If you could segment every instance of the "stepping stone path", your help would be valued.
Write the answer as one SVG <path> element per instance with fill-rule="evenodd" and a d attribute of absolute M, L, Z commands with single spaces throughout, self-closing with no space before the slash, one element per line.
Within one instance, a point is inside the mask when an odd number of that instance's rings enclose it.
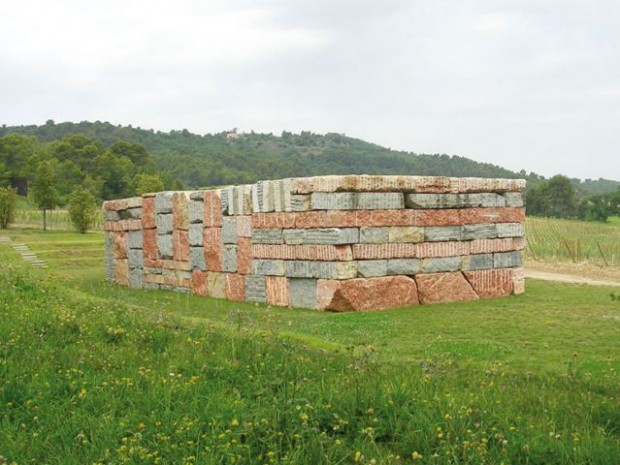
<path fill-rule="evenodd" d="M 30 263 L 34 266 L 40 268 L 48 268 L 46 262 L 38 258 L 35 252 L 31 251 L 28 246 L 29 245 L 18 243 L 12 243 L 10 236 L 0 236 L 0 244 L 5 243 L 11 243 L 13 250 L 19 253 L 24 260 Z"/>

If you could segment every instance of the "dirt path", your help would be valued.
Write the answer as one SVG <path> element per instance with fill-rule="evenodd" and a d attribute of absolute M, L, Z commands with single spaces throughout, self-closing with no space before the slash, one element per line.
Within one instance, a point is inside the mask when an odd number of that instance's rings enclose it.
<path fill-rule="evenodd" d="M 609 286 L 620 287 L 620 270 L 612 267 L 600 267 L 583 263 L 581 264 L 557 263 L 549 263 L 533 261 L 526 261 L 524 268 L 526 278 L 545 280 L 565 283 L 582 284 L 601 286 Z"/>

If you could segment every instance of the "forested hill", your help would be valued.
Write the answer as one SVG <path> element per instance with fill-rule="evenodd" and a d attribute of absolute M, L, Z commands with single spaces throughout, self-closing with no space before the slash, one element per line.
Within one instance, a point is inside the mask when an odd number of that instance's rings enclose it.
<path fill-rule="evenodd" d="M 487 163 L 479 163 L 464 157 L 441 154 L 419 154 L 397 151 L 335 133 L 321 135 L 305 132 L 298 134 L 284 132 L 280 135 L 250 133 L 224 132 L 216 134 L 197 135 L 186 130 L 165 132 L 118 126 L 106 122 L 56 123 L 49 121 L 42 126 L 1 126 L 0 137 L 12 133 L 34 136 L 42 143 L 57 141 L 70 134 L 80 134 L 96 140 L 109 147 L 120 140 L 144 146 L 150 154 L 157 169 L 178 180 L 187 188 L 232 184 L 250 183 L 262 179 L 275 179 L 288 177 L 330 174 L 386 174 L 431 175 L 525 178 L 533 185 L 544 178 L 533 173 L 515 172 Z M 578 189 L 586 194 L 617 189 L 620 182 L 600 180 L 584 183 L 574 180 Z"/>

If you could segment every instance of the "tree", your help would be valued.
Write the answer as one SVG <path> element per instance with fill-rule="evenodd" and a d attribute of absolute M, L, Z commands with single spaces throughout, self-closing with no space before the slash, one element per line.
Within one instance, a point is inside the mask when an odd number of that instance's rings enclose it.
<path fill-rule="evenodd" d="M 135 187 L 135 191 L 136 195 L 142 195 L 146 193 L 151 193 L 160 192 L 164 190 L 164 183 L 160 176 L 155 174 L 154 175 L 146 174 L 137 174 L 134 178 L 133 182 Z"/>
<path fill-rule="evenodd" d="M 39 209 L 43 210 L 43 229 L 46 230 L 46 212 L 56 207 L 58 203 L 58 197 L 55 185 L 54 173 L 51 164 L 48 162 L 42 162 L 38 166 L 32 186 L 31 190 L 33 198 Z"/>
<path fill-rule="evenodd" d="M 6 229 L 11 222 L 13 221 L 14 217 L 15 210 L 17 198 L 17 194 L 15 190 L 10 188 L 0 188 L 0 229 Z"/>
<path fill-rule="evenodd" d="M 578 212 L 578 201 L 575 189 L 570 179 L 562 175 L 556 175 L 547 181 L 541 182 L 529 191 L 527 197 L 527 206 L 529 214 L 560 218 L 569 218 L 577 216 Z"/>
<path fill-rule="evenodd" d="M 94 216 L 96 212 L 96 199 L 88 190 L 81 186 L 76 186 L 71 193 L 69 197 L 69 214 L 71 222 L 77 231 L 84 234 L 92 224 Z"/>

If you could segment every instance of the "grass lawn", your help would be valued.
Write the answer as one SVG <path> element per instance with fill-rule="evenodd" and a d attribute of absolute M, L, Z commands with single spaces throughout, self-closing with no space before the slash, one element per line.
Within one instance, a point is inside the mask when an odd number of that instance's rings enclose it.
<path fill-rule="evenodd" d="M 177 293 L 126 289 L 103 282 L 103 234 L 8 230 L 13 242 L 25 243 L 50 265 L 47 270 L 28 270 L 8 244 L 0 243 L 0 456 L 16 463 L 285 463 L 617 463 L 620 450 L 620 303 L 614 296 L 617 289 L 528 281 L 525 295 L 501 299 L 413 307 L 383 312 L 337 314 L 224 301 Z"/>

